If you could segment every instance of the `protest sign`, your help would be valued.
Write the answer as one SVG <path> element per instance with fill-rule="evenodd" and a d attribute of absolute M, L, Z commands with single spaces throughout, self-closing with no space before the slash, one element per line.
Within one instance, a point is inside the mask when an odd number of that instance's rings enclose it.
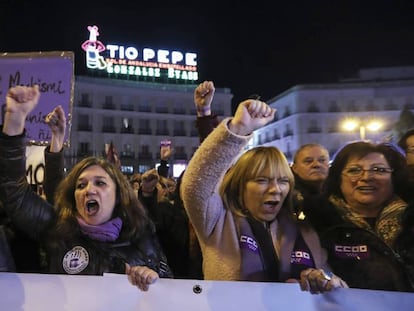
<path fill-rule="evenodd" d="M 30 144 L 39 145 L 46 145 L 50 141 L 51 135 L 51 131 L 44 121 L 46 115 L 54 109 L 57 105 L 61 105 L 66 113 L 67 127 L 65 142 L 66 147 L 70 144 L 71 119 L 72 113 L 74 90 L 74 53 L 69 51 L 57 51 L 53 52 L 36 52 L 14 53 L 4 53 L 0 54 L 0 106 L 2 107 L 1 120 L 3 124 L 4 116 L 6 96 L 9 88 L 20 85 L 27 86 L 39 85 L 39 89 L 41 94 L 39 103 L 27 118 L 26 123 L 26 135 Z"/>

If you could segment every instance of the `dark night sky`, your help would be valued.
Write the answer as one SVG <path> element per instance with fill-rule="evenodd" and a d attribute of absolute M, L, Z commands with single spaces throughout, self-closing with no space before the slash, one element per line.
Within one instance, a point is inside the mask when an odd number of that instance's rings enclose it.
<path fill-rule="evenodd" d="M 200 80 L 213 80 L 217 87 L 229 87 L 234 95 L 233 103 L 237 103 L 251 94 L 260 94 L 265 101 L 296 84 L 334 82 L 343 77 L 348 77 L 361 68 L 414 65 L 414 1 L 383 0 L 335 1 L 248 1 L 247 5 L 239 1 L 170 1 L 166 2 L 153 0 L 144 1 L 102 0 L 41 1 L 27 0 L 0 0 L 0 51 L 15 52 L 65 50 L 74 51 L 76 60 L 75 73 L 82 74 L 84 59 L 80 44 L 87 39 L 87 25 L 98 25 L 101 32 L 100 40 L 115 42 L 125 45 L 144 46 L 197 52 Z"/>

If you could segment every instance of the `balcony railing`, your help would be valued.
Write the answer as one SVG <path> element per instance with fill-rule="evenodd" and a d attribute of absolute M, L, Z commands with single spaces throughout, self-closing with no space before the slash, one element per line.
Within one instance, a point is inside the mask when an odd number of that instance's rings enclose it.
<path fill-rule="evenodd" d="M 152 132 L 150 128 L 139 128 L 138 130 L 138 134 L 147 135 L 152 135 Z"/>
<path fill-rule="evenodd" d="M 102 128 L 102 132 L 109 133 L 116 133 L 116 130 L 114 126 L 103 126 Z"/>
<path fill-rule="evenodd" d="M 92 131 L 92 126 L 90 125 L 79 124 L 78 127 L 78 131 Z"/>

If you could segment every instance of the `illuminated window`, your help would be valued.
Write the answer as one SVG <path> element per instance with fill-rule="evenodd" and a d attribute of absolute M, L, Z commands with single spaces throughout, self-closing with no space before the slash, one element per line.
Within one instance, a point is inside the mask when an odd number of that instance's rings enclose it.
<path fill-rule="evenodd" d="M 185 169 L 186 169 L 187 165 L 183 163 L 175 163 L 177 164 L 173 164 L 173 177 L 177 178 L 180 177 L 180 176 Z"/>
<path fill-rule="evenodd" d="M 124 117 L 122 118 L 121 133 L 134 133 L 133 122 L 132 123 L 132 118 L 128 118 Z"/>

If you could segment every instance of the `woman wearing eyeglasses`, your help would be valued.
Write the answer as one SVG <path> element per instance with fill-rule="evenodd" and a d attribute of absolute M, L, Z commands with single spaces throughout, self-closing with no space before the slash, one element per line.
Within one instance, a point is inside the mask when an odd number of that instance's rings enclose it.
<path fill-rule="evenodd" d="M 396 291 L 414 291 L 414 214 L 413 209 L 408 203 L 411 195 L 405 158 L 395 147 L 389 144 L 374 144 L 360 141 L 351 143 L 338 152 L 330 168 L 329 173 L 324 185 L 321 197 L 306 202 L 305 214 L 320 235 L 322 245 L 328 252 L 328 262 L 332 268 L 350 287 L 357 288 Z"/>

